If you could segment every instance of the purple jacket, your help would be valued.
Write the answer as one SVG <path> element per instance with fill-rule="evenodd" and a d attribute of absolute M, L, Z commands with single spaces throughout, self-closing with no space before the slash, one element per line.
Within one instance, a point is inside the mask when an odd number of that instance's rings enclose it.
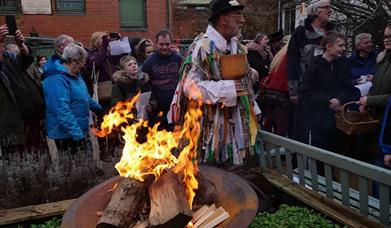
<path fill-rule="evenodd" d="M 109 46 L 109 40 L 105 38 L 104 38 L 102 42 L 102 46 L 99 50 L 95 49 L 86 49 L 88 54 L 86 62 L 86 67 L 89 72 L 92 72 L 93 66 L 95 62 L 95 66 L 96 72 L 99 72 L 99 77 L 98 82 L 108 81 L 111 80 L 113 73 L 117 71 L 116 67 L 119 63 L 120 58 L 124 55 L 120 55 L 114 56 L 110 55 Z"/>

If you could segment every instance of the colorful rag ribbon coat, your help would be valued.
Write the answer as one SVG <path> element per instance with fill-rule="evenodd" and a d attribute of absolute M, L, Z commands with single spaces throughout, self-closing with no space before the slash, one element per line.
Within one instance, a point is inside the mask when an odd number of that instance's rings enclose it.
<path fill-rule="evenodd" d="M 186 103 L 182 100 L 191 99 L 198 100 L 200 97 L 192 97 L 191 89 L 195 86 L 202 93 L 203 113 L 203 117 L 201 121 L 201 131 L 198 148 L 200 161 L 205 162 L 229 163 L 237 165 L 243 164 L 244 158 L 259 152 L 261 148 L 259 136 L 259 126 L 256 119 L 256 115 L 260 114 L 260 110 L 255 101 L 255 96 L 251 85 L 250 74 L 254 71 L 248 66 L 248 74 L 241 79 L 242 82 L 248 95 L 242 96 L 238 96 L 236 89 L 234 80 L 222 80 L 219 60 L 222 55 L 231 54 L 246 54 L 246 49 L 234 37 L 229 43 L 211 26 L 209 26 L 205 35 L 194 43 L 191 56 L 186 59 L 184 64 L 181 82 L 179 83 L 168 115 L 168 119 L 178 123 L 182 119 L 183 115 L 186 110 Z"/>

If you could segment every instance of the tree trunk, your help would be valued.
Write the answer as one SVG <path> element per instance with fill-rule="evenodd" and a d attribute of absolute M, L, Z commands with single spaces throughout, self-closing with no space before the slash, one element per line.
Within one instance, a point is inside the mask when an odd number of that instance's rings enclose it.
<path fill-rule="evenodd" d="M 169 171 L 161 177 L 157 181 L 150 185 L 149 189 L 150 203 L 151 209 L 149 219 L 151 225 L 155 226 L 171 228 L 181 228 L 185 227 L 192 218 L 192 213 L 189 205 L 187 199 L 185 192 L 184 185 L 177 175 L 172 172 L 173 171 Z"/>
<path fill-rule="evenodd" d="M 111 227 L 128 228 L 131 223 L 142 209 L 146 201 L 147 196 L 148 192 L 148 188 L 149 182 L 141 182 L 137 180 L 133 179 L 125 178 L 117 188 L 113 194 L 111 199 L 109 203 L 105 209 L 102 216 L 99 221 L 96 227 L 99 228 L 107 228 Z"/>

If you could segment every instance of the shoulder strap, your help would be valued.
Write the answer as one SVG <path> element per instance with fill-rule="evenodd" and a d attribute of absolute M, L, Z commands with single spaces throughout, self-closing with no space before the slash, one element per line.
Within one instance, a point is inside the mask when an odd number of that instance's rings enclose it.
<path fill-rule="evenodd" d="M 94 84 L 97 84 L 99 79 L 99 71 L 96 70 L 95 62 L 93 62 L 93 65 L 91 74 L 91 78 Z"/>

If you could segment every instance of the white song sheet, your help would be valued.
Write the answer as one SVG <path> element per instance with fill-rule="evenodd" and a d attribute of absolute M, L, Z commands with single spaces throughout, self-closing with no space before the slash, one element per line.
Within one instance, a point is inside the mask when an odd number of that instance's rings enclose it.
<path fill-rule="evenodd" d="M 128 37 L 123 37 L 119 40 L 115 40 L 110 42 L 109 44 L 110 50 L 110 54 L 113 55 L 129 54 L 131 52 L 131 48 L 129 42 Z"/>
<path fill-rule="evenodd" d="M 136 102 L 137 116 L 138 119 L 148 119 L 148 116 L 146 111 L 146 107 L 149 103 L 150 98 L 151 96 L 151 92 L 143 92 L 145 93 L 141 93 L 137 102 Z"/>

